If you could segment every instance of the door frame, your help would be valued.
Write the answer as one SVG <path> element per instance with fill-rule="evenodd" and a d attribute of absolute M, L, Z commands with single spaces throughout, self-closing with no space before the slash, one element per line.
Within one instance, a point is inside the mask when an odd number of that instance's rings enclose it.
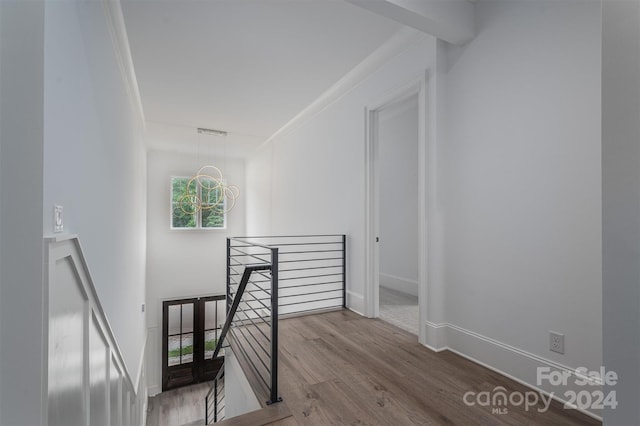
<path fill-rule="evenodd" d="M 417 95 L 418 99 L 418 271 L 419 327 L 418 341 L 426 345 L 427 300 L 429 292 L 429 279 L 430 261 L 429 244 L 432 215 L 429 210 L 435 203 L 435 147 L 431 136 L 429 70 L 425 70 L 423 74 L 399 87 L 384 96 L 377 102 L 365 107 L 365 285 L 364 297 L 366 317 L 379 317 L 379 276 L 380 270 L 379 241 L 379 202 L 380 198 L 379 181 L 379 123 L 378 116 L 382 109 Z"/>
<path fill-rule="evenodd" d="M 204 358 L 205 350 L 205 318 L 206 314 L 205 307 L 207 302 L 215 302 L 216 306 L 215 311 L 215 324 L 218 325 L 218 301 L 222 301 L 226 300 L 226 295 L 210 295 L 208 296 L 192 297 L 176 299 L 163 300 L 161 312 L 162 328 L 161 336 L 162 340 L 161 373 L 161 388 L 163 392 L 172 389 L 192 384 L 213 380 L 221 360 L 212 360 Z M 172 305 L 181 305 L 188 303 L 193 304 L 193 356 L 190 367 L 182 367 L 182 364 L 175 366 L 168 366 L 168 308 Z M 175 386 L 169 386 L 169 372 L 181 368 L 191 368 L 191 380 Z M 226 301 L 221 308 L 226 310 Z M 222 328 L 222 324 L 215 328 L 217 330 Z M 216 330 L 216 341 L 219 336 Z"/>

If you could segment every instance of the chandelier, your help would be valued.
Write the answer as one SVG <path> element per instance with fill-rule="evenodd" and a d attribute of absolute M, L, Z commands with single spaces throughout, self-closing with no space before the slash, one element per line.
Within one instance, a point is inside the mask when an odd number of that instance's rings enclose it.
<path fill-rule="evenodd" d="M 204 211 L 210 211 L 220 215 L 227 213 L 233 209 L 240 194 L 240 189 L 235 185 L 228 185 L 226 182 L 222 173 L 218 167 L 211 165 L 204 165 L 198 170 L 196 174 L 189 179 L 184 194 L 178 201 L 181 210 L 187 214 L 192 214 Z M 227 137 L 227 132 L 217 130 L 198 128 L 198 134 L 209 134 Z"/>

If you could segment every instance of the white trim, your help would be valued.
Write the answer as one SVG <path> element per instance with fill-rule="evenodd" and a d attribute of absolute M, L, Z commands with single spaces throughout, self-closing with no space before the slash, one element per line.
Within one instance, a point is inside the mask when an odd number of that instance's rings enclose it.
<path fill-rule="evenodd" d="M 91 381 L 91 370 L 92 366 L 91 359 L 92 354 L 91 327 L 95 327 L 96 332 L 102 346 L 102 357 L 104 357 L 106 362 L 105 369 L 105 382 L 103 383 L 104 397 L 103 403 L 105 407 L 105 412 L 107 420 L 107 424 L 113 424 L 116 422 L 110 418 L 111 412 L 110 401 L 111 403 L 110 375 L 111 363 L 114 357 L 114 355 L 106 337 L 102 323 L 94 310 L 91 310 L 89 320 L 87 323 L 89 330 L 87 334 L 87 341 L 89 348 L 86 354 L 87 359 L 86 364 L 88 371 L 87 378 L 89 386 L 86 390 L 89 406 L 91 405 L 90 397 L 92 384 Z M 91 419 L 91 410 L 89 410 L 89 422 Z"/>
<path fill-rule="evenodd" d="M 403 293 L 413 296 L 418 296 L 418 292 L 419 284 L 417 280 L 409 279 L 386 273 L 380 272 L 379 274 L 380 280 L 381 278 L 380 286 Z M 382 284 L 382 279 L 391 285 L 387 285 Z"/>
<path fill-rule="evenodd" d="M 102 0 L 114 49 L 118 63 L 129 97 L 134 109 L 138 113 L 143 129 L 145 125 L 145 117 L 133 62 L 127 33 L 120 0 Z"/>
<path fill-rule="evenodd" d="M 365 108 L 365 221 L 365 278 L 364 299 L 366 317 L 379 317 L 379 250 L 377 242 L 379 225 L 378 220 L 378 215 L 373 212 L 377 209 L 379 189 L 375 186 L 377 172 L 376 168 L 377 162 L 377 132 L 378 126 L 377 121 L 378 115 L 371 112 L 369 108 Z"/>
<path fill-rule="evenodd" d="M 135 385 L 136 393 L 139 391 L 142 379 L 146 370 L 145 365 L 146 354 L 148 339 L 148 330 L 145 329 L 145 336 L 144 340 L 140 359 L 138 363 L 138 370 L 135 381 Z M 145 403 L 146 405 L 146 398 Z M 146 383 L 145 386 L 146 388 Z"/>
<path fill-rule="evenodd" d="M 46 263 L 44 268 L 43 311 L 43 398 L 43 418 L 46 425 L 48 416 L 48 400 L 49 311 L 49 294 L 51 288 L 55 288 L 56 282 L 56 267 L 58 260 L 69 259 L 77 280 L 79 288 L 85 301 L 83 314 L 84 340 L 83 356 L 84 360 L 84 397 L 83 404 L 86 409 L 84 413 L 85 421 L 89 422 L 89 382 L 90 354 L 89 329 L 90 321 L 94 321 L 100 334 L 108 349 L 107 373 L 109 378 L 111 362 L 116 361 L 117 370 L 121 373 L 123 393 L 126 386 L 126 392 L 130 395 L 129 406 L 134 405 L 140 409 L 140 421 L 145 417 L 143 410 L 146 405 L 146 386 L 142 386 L 145 373 L 144 363 L 146 354 L 148 335 L 146 329 L 136 376 L 135 383 L 125 362 L 114 334 L 97 295 L 78 237 L 74 235 L 64 234 L 58 234 L 51 237 L 44 237 L 44 246 Z M 110 388 L 107 384 L 106 412 L 110 415 Z"/>
<path fill-rule="evenodd" d="M 365 219 L 365 312 L 367 317 L 379 317 L 379 246 L 375 240 L 379 235 L 379 214 L 378 209 L 379 189 L 377 165 L 378 161 L 378 114 L 381 109 L 415 95 L 418 96 L 418 247 L 418 260 L 419 342 L 423 344 L 431 343 L 427 341 L 427 330 L 425 325 L 427 318 L 427 304 L 430 255 L 428 242 L 430 238 L 430 223 L 433 219 L 430 210 L 435 204 L 435 192 L 432 184 L 435 171 L 434 142 L 430 135 L 431 128 L 430 121 L 429 96 L 431 96 L 429 85 L 429 70 L 425 70 L 423 74 L 389 92 L 376 103 L 365 107 Z"/>
<path fill-rule="evenodd" d="M 157 367 L 162 360 L 161 351 L 162 353 L 161 342 L 162 314 L 160 311 L 160 325 L 155 325 L 147 324 L 147 332 L 149 339 L 150 355 L 153 359 L 151 360 L 147 358 L 146 369 L 148 371 L 146 384 L 147 388 L 147 394 L 150 396 L 154 396 L 162 392 L 161 388 L 162 374 L 162 367 Z M 162 302 L 158 302 L 155 306 L 162 306 Z"/>
<path fill-rule="evenodd" d="M 294 117 L 261 144 L 256 150 L 262 149 L 277 138 L 298 128 L 316 115 L 348 93 L 392 58 L 405 51 L 410 44 L 423 34 L 419 31 L 409 27 L 403 27 L 381 46 L 345 75 Z"/>
<path fill-rule="evenodd" d="M 561 397 L 567 389 L 576 391 L 584 390 L 593 391 L 602 389 L 602 381 L 586 376 L 575 369 L 480 334 L 453 324 L 427 322 L 428 333 L 438 336 L 439 346 L 424 345 L 430 349 L 437 352 L 448 350 L 500 374 L 534 390 L 552 397 L 564 405 L 566 401 Z M 566 386 L 551 387 L 548 383 L 537 385 L 536 380 L 537 367 L 548 367 L 552 370 L 567 374 L 574 378 L 592 382 L 589 386 L 578 387 L 571 382 Z M 595 419 L 602 420 L 598 412 L 579 409 L 579 411 Z"/>
<path fill-rule="evenodd" d="M 356 293 L 350 290 L 347 290 L 347 305 L 348 309 L 352 310 L 360 315 L 365 316 L 363 312 L 361 312 L 365 309 L 364 296 L 360 293 Z"/>

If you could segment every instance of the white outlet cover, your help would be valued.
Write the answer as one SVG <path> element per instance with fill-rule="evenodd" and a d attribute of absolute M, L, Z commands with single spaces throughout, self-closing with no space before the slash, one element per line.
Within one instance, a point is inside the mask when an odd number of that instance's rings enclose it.
<path fill-rule="evenodd" d="M 64 230 L 63 215 L 63 206 L 59 205 L 54 205 L 54 218 L 53 216 L 54 222 L 54 232 L 59 233 L 57 232 L 61 232 Z"/>
<path fill-rule="evenodd" d="M 562 354 L 565 352 L 564 347 L 564 334 L 558 333 L 553 331 L 549 331 L 549 336 L 550 340 L 549 342 L 550 348 L 549 346 L 550 351 L 556 352 Z"/>

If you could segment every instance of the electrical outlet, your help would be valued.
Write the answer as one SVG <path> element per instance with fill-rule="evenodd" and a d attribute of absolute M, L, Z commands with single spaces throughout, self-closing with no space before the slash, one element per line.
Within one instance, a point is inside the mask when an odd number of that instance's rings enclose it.
<path fill-rule="evenodd" d="M 562 354 L 564 354 L 564 335 L 560 333 L 549 331 L 550 343 L 550 348 L 549 346 L 550 351 L 556 352 Z"/>

